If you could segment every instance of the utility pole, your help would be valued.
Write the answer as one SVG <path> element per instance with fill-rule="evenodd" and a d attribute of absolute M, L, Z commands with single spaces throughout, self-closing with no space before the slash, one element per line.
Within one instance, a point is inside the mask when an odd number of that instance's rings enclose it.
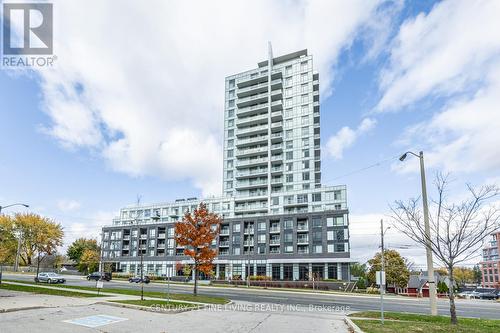
<path fill-rule="evenodd" d="M 385 282 L 385 268 L 384 247 L 384 233 L 383 224 L 383 220 L 382 218 L 380 222 L 381 232 L 381 263 L 380 282 L 380 286 L 381 308 L 381 320 L 382 326 L 384 323 L 384 304 Z"/>
<path fill-rule="evenodd" d="M 18 230 L 18 241 L 16 255 L 15 260 L 14 271 L 17 272 L 19 267 L 19 261 L 21 248 L 22 238 L 22 231 L 20 230 Z"/>
<path fill-rule="evenodd" d="M 430 233 L 429 217 L 427 197 L 426 186 L 425 172 L 423 151 L 419 151 L 419 155 L 421 176 L 422 194 L 423 207 L 424 219 L 425 233 L 426 243 L 426 254 L 428 274 L 429 292 L 430 303 L 431 311 L 431 315 L 437 315 L 437 296 L 435 279 L 434 275 L 433 260 Z"/>
<path fill-rule="evenodd" d="M 137 248 L 140 253 L 140 266 L 141 286 L 141 301 L 145 300 L 144 299 L 144 283 L 143 278 L 144 280 L 143 271 L 143 253 L 141 248 L 140 239 L 140 231 L 138 218 L 137 211 L 135 220 L 137 228 Z M 139 207 L 141 198 L 138 194 L 137 199 L 137 207 Z"/>

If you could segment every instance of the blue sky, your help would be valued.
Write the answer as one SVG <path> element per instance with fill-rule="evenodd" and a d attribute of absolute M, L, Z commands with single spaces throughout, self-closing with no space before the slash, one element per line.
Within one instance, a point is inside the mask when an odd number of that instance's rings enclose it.
<path fill-rule="evenodd" d="M 151 11 L 131 1 L 117 9 L 111 2 L 101 1 L 87 7 L 83 1 L 70 3 L 55 1 L 54 51 L 58 58 L 54 68 L 22 72 L 0 69 L 0 205 L 15 202 L 30 203 L 30 210 L 53 218 L 64 225 L 68 242 L 79 236 L 96 237 L 102 224 L 108 224 L 122 206 L 134 202 L 139 193 L 144 202 L 163 202 L 183 197 L 216 194 L 221 182 L 222 105 L 224 77 L 254 66 L 266 56 L 267 40 L 272 40 L 275 55 L 306 47 L 314 56 L 321 83 L 321 125 L 323 181 L 327 185 L 347 184 L 350 209 L 353 257 L 362 261 L 378 249 L 378 220 L 387 214 L 390 202 L 419 195 L 418 160 L 409 158 L 403 165 L 394 157 L 409 149 L 426 151 L 429 184 L 435 171 L 450 171 L 454 178 L 452 197 L 461 197 L 466 182 L 475 184 L 498 183 L 500 166 L 500 122 L 498 109 L 500 61 L 498 3 L 487 1 L 472 2 L 466 1 L 402 1 L 274 2 L 268 7 L 265 2 L 236 2 L 211 5 L 189 2 L 151 3 L 157 10 Z M 424 262 L 418 247 L 413 247 L 404 253 L 421 266 Z M 394 232 L 389 232 L 389 245 L 410 244 L 408 240 Z M 133 14 L 138 23 L 131 27 L 128 19 Z M 352 173 L 381 161 L 380 165 Z M 111 12 L 117 14 L 113 21 L 108 20 Z"/>

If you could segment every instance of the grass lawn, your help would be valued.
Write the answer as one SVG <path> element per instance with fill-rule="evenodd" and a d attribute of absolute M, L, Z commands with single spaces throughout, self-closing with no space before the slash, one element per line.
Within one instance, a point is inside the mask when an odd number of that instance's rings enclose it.
<path fill-rule="evenodd" d="M 391 312 L 385 312 L 384 316 L 386 320 L 383 326 L 380 322 L 380 312 L 370 311 L 366 312 L 360 312 L 349 315 L 353 317 L 373 318 L 375 320 L 362 320 L 352 319 L 354 323 L 360 327 L 360 329 L 367 333 L 381 333 L 404 332 L 415 333 L 419 332 L 434 333 L 442 333 L 446 332 L 459 333 L 475 333 L 500 332 L 500 320 L 495 320 L 468 318 L 459 318 L 459 324 L 456 326 L 450 324 L 450 318 L 446 316 L 435 316 L 415 314 Z M 395 320 L 399 321 L 390 321 L 390 319 Z"/>
<path fill-rule="evenodd" d="M 98 297 L 97 293 L 83 293 L 71 291 L 53 289 L 33 286 L 25 286 L 9 284 L 2 283 L 0 286 L 0 289 L 6 290 L 26 292 L 41 294 L 60 296 L 75 297 Z"/>
<path fill-rule="evenodd" d="M 157 307 L 163 309 L 180 309 L 195 308 L 198 306 L 195 304 L 186 303 L 178 302 L 173 302 L 153 300 L 149 300 L 145 299 L 146 300 L 122 300 L 110 301 L 116 303 L 117 303 L 137 305 L 148 307 Z"/>
<path fill-rule="evenodd" d="M 229 302 L 228 298 L 201 295 L 195 296 L 191 294 L 170 293 L 170 298 L 174 300 L 187 301 L 214 304 L 225 304 Z M 138 285 L 137 289 L 106 288 L 101 289 L 101 292 L 140 296 L 141 292 Z M 144 291 L 144 297 L 166 298 L 166 292 L 148 291 Z M 57 285 L 57 287 L 68 288 L 78 290 L 83 290 L 96 291 L 96 287 L 83 286 Z M 16 282 L 30 284 L 35 284 L 35 282 L 29 282 L 18 280 L 9 280 L 3 279 L 6 281 Z"/>

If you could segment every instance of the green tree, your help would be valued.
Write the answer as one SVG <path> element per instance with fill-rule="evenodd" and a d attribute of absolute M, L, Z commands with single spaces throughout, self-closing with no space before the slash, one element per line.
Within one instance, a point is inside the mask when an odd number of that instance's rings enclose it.
<path fill-rule="evenodd" d="M 384 251 L 385 266 L 386 276 L 386 284 L 389 285 L 393 284 L 399 287 L 406 287 L 408 282 L 410 273 L 407 267 L 405 259 L 395 250 L 389 250 Z M 381 270 L 381 252 L 376 253 L 374 257 L 368 261 L 370 268 L 367 275 L 368 281 L 371 283 L 375 283 L 376 279 L 375 272 Z"/>
<path fill-rule="evenodd" d="M 18 243 L 15 235 L 13 219 L 10 216 L 0 215 L 0 263 L 9 264 L 14 263 Z"/>
<path fill-rule="evenodd" d="M 478 264 L 473 267 L 474 278 L 474 282 L 472 283 L 479 284 L 480 284 L 482 280 L 482 272 Z"/>
<path fill-rule="evenodd" d="M 77 239 L 68 247 L 67 252 L 67 256 L 78 264 L 83 254 L 86 249 L 93 250 L 99 250 L 99 247 L 96 240 L 94 239 L 80 238 L 78 239 Z"/>
<path fill-rule="evenodd" d="M 91 272 L 97 271 L 99 267 L 100 255 L 100 251 L 97 249 L 91 249 L 87 248 L 86 250 L 85 248 L 80 258 L 78 264 L 78 269 L 80 272 L 84 272 L 88 274 Z"/>
<path fill-rule="evenodd" d="M 351 275 L 355 277 L 361 277 L 365 278 L 366 277 L 367 269 L 368 271 L 366 264 L 354 263 L 352 263 L 350 269 Z"/>

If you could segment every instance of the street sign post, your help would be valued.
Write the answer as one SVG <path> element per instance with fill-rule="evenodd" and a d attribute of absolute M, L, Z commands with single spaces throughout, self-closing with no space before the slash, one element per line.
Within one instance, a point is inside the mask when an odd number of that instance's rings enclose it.
<path fill-rule="evenodd" d="M 97 282 L 96 280 L 96 287 L 98 292 L 98 296 L 100 291 L 103 287 L 103 282 L 102 280 L 98 280 Z"/>

